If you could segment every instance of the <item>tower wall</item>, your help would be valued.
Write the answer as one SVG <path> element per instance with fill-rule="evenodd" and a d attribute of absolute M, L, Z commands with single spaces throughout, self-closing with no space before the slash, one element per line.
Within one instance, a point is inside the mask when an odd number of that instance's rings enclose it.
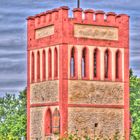
<path fill-rule="evenodd" d="M 123 119 L 124 113 L 123 109 L 101 108 L 103 107 L 96 108 L 92 107 L 83 107 L 79 106 L 81 107 L 70 107 L 69 110 L 69 131 L 72 133 L 77 132 L 80 137 L 89 136 L 92 138 L 101 138 L 99 139 L 105 138 L 110 139 L 114 139 L 116 132 L 117 132 L 119 137 L 122 137 L 119 139 L 123 139 L 124 133 L 124 124 Z M 97 128 L 96 126 L 97 124 Z"/>
<path fill-rule="evenodd" d="M 86 46 L 89 51 L 87 52 L 89 60 L 88 65 L 88 77 L 82 77 L 82 51 L 85 46 L 79 45 L 69 45 L 68 65 L 69 72 L 68 79 L 69 79 L 68 86 L 68 107 L 69 105 L 68 114 L 68 127 L 70 132 L 78 130 L 78 134 L 79 133 L 84 135 L 84 130 L 88 130 L 90 132 L 90 136 L 94 137 L 94 131 L 97 131 L 95 135 L 101 137 L 108 137 L 113 138 L 117 132 L 122 138 L 124 135 L 124 109 L 123 111 L 124 105 L 124 48 L 111 47 L 113 48 L 94 46 Z M 110 49 L 111 55 L 111 67 L 110 78 L 106 79 L 104 76 L 104 56 L 106 48 Z M 77 66 L 75 70 L 78 77 L 71 77 L 70 71 L 70 67 L 71 67 L 70 63 L 71 51 L 73 47 L 77 51 L 76 55 L 78 60 Z M 119 66 L 121 67 L 121 77 L 118 79 L 116 79 L 115 74 L 115 59 L 116 61 L 115 55 L 118 50 L 120 50 L 122 56 L 120 62 Z M 98 49 L 99 56 L 97 61 L 100 65 L 98 78 L 94 77 L 93 68 L 94 70 L 93 57 L 94 53 L 93 53 L 95 49 Z M 94 128 L 97 123 L 99 127 Z"/>
<path fill-rule="evenodd" d="M 47 136 L 45 134 L 45 126 L 44 124 L 46 123 L 45 120 L 46 111 L 49 109 L 51 109 L 51 113 L 53 113 L 57 107 L 58 111 L 59 110 L 59 106 L 52 106 L 54 105 L 50 106 L 46 105 L 47 106 L 34 106 L 34 107 L 32 106 L 30 110 L 30 115 L 32 119 L 31 118 L 30 125 L 30 139 L 32 140 L 36 140 L 37 138 L 43 140 L 47 138 Z"/>
<path fill-rule="evenodd" d="M 103 11 L 95 11 L 88 9 L 84 11 L 80 8 L 73 9 L 73 17 L 68 17 L 68 12 L 69 8 L 64 6 L 59 8 L 48 11 L 28 18 L 28 82 L 27 89 L 28 93 L 27 102 L 28 119 L 27 128 L 27 138 L 28 140 L 37 138 L 42 139 L 46 138 L 48 134 L 48 130 L 46 128 L 51 121 L 45 116 L 53 115 L 55 109 L 58 108 L 60 115 L 60 137 L 63 137 L 68 131 L 71 132 L 75 127 L 80 129 L 87 127 L 90 135 L 96 134 L 105 137 L 105 135 L 113 136 L 116 130 L 120 132 L 123 137 L 124 135 L 126 140 L 129 140 L 129 18 L 127 15 L 123 14 L 118 15 L 112 12 L 106 13 Z M 74 66 L 73 64 L 75 74 L 71 73 L 71 57 L 73 54 Z M 96 49 L 97 53 L 96 59 L 97 65 L 94 61 L 94 53 Z M 96 131 L 93 127 L 97 125 L 97 130 L 98 131 L 91 134 L 92 131 Z M 57 60 L 54 53 L 57 48 Z M 84 72 L 85 76 L 83 78 L 83 65 L 85 69 Z M 75 49 L 74 54 L 71 53 L 73 47 Z M 116 73 L 116 65 L 119 67 Z M 38 131 L 34 128 L 38 126 Z M 46 59 L 42 59 L 44 55 Z M 84 64 L 82 59 L 84 59 Z"/>

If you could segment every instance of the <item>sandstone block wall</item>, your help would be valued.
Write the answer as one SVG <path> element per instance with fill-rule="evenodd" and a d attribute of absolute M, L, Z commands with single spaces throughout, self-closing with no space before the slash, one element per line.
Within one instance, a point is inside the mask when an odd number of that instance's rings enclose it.
<path fill-rule="evenodd" d="M 106 138 L 113 138 L 116 132 L 119 132 L 119 135 L 124 136 L 124 128 L 123 119 L 124 113 L 123 109 L 118 109 L 100 108 L 86 108 L 74 107 L 70 107 L 68 111 L 68 124 L 69 132 L 72 132 L 73 134 L 73 131 L 78 130 L 78 134 L 81 136 L 85 135 L 86 133 L 93 138 L 95 135 L 101 138 L 103 137 Z M 96 123 L 97 127 L 95 129 L 95 125 Z"/>
<path fill-rule="evenodd" d="M 58 100 L 58 91 L 59 93 L 58 86 L 58 81 L 54 80 L 56 81 L 49 81 L 38 83 L 31 84 L 31 97 L 30 101 L 32 104 L 35 103 L 48 103 L 57 102 Z"/>
<path fill-rule="evenodd" d="M 48 107 L 35 107 L 36 108 L 31 108 L 31 112 L 30 113 L 31 117 L 30 126 L 30 136 L 31 140 L 47 140 L 47 136 L 45 136 L 44 125 L 45 127 L 45 114 L 48 109 Z M 49 107 L 50 108 L 52 113 L 53 113 L 56 108 L 59 110 L 59 107 L 57 106 L 52 106 L 54 107 Z M 53 139 L 53 140 L 57 140 L 57 135 L 55 136 L 56 135 L 52 135 Z"/>
<path fill-rule="evenodd" d="M 101 104 L 118 105 L 123 105 L 124 103 L 124 85 L 123 83 L 115 82 L 106 82 L 92 81 L 74 80 L 69 80 L 69 87 L 68 91 L 69 101 L 70 104 Z"/>
<path fill-rule="evenodd" d="M 44 122 L 44 119 L 43 119 L 45 111 L 45 108 L 41 107 L 37 108 L 31 108 L 31 115 L 30 113 L 31 117 L 31 119 L 30 126 L 31 124 L 30 131 L 31 133 L 30 134 L 31 140 L 36 140 L 36 139 L 40 140 L 44 140 L 45 139 L 44 136 L 44 124 L 43 126 Z"/>
<path fill-rule="evenodd" d="M 98 39 L 113 40 L 118 40 L 118 28 L 112 27 L 95 26 L 91 25 L 87 25 L 75 24 L 74 27 L 74 36 L 79 38 L 81 37 L 85 38 Z"/>

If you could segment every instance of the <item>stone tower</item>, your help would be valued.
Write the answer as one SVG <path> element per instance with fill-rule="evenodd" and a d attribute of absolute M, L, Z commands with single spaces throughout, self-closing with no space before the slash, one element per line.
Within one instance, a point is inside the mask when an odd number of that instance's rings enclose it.
<path fill-rule="evenodd" d="M 51 136 L 54 140 L 59 133 L 61 137 L 66 133 L 78 130 L 78 134 L 83 135 L 85 129 L 91 137 L 99 136 L 104 138 L 109 137 L 113 139 L 115 133 L 125 137 L 125 140 L 129 140 L 129 16 L 123 14 L 117 15 L 112 12 L 106 13 L 102 11 L 95 11 L 91 9 L 83 10 L 80 8 L 73 9 L 73 17 L 69 17 L 68 14 L 69 8 L 64 6 L 57 9 L 54 9 L 28 18 L 28 82 L 27 111 L 28 115 L 27 132 L 27 140 L 44 140 Z"/>

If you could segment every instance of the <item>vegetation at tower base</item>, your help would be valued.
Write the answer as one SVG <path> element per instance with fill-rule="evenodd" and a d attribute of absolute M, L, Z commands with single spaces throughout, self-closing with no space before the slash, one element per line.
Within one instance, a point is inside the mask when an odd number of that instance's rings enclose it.
<path fill-rule="evenodd" d="M 75 131 L 69 134 L 68 134 L 67 138 L 63 138 L 59 140 L 125 140 L 125 138 L 121 136 L 120 136 L 119 132 L 115 131 L 117 132 L 112 136 L 109 136 L 107 135 L 104 137 L 100 135 L 101 136 L 98 136 L 95 134 L 91 137 L 88 136 L 88 133 L 86 129 L 82 129 L 84 130 L 84 135 L 80 135 L 78 134 L 78 130 Z"/>
<path fill-rule="evenodd" d="M 18 140 L 22 138 L 20 137 L 26 136 L 26 90 L 25 90 L 21 92 L 17 98 L 15 95 L 8 94 L 7 93 L 5 97 L 1 98 L 0 99 L 0 140 Z"/>
<path fill-rule="evenodd" d="M 20 92 L 19 96 L 8 94 L 7 93 L 5 97 L 0 98 L 0 140 L 17 140 L 24 136 L 25 140 L 26 138 L 26 90 L 25 90 L 21 92 Z M 130 102 L 131 122 L 131 140 L 140 140 L 140 78 L 139 78 L 133 74 L 132 70 L 130 70 Z M 80 140 L 81 138 L 82 137 L 77 135 L 77 134 L 79 130 L 75 130 L 74 133 L 69 134 L 67 139 L 62 139 L 65 140 Z M 85 133 L 84 139 L 86 140 L 90 140 L 94 139 L 99 140 L 99 139 L 95 134 L 95 137 L 93 138 L 89 138 L 87 133 L 86 135 Z M 120 140 L 119 135 L 116 130 L 116 134 L 114 136 L 114 140 Z M 107 138 L 103 140 L 109 140 L 109 138 Z"/>
<path fill-rule="evenodd" d="M 131 140 L 140 140 L 140 78 L 137 78 L 139 77 L 133 75 L 133 71 L 131 69 L 130 72 L 130 104 L 131 120 Z"/>

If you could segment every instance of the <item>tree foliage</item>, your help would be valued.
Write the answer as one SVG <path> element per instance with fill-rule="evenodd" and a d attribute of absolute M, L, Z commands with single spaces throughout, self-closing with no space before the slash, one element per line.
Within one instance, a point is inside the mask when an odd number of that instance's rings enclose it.
<path fill-rule="evenodd" d="M 8 94 L 7 93 L 5 97 L 1 98 L 0 99 L 0 140 L 18 140 L 22 138 L 20 137 L 26 136 L 26 90 L 25 90 L 21 92 L 17 98 L 15 95 Z"/>
<path fill-rule="evenodd" d="M 133 71 L 131 69 L 130 72 L 130 104 L 131 120 L 131 140 L 140 140 L 140 78 L 137 78 L 139 77 L 133 75 Z"/>

